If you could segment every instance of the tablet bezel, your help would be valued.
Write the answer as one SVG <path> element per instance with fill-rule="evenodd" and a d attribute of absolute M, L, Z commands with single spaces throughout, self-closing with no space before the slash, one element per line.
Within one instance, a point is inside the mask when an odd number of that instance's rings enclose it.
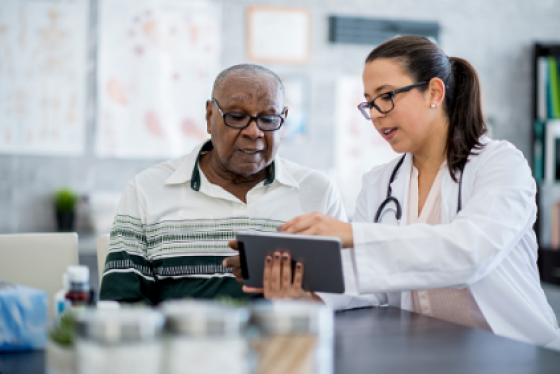
<path fill-rule="evenodd" d="M 337 237 L 314 236 L 261 232 L 238 232 L 236 236 L 238 243 L 244 285 L 262 288 L 265 262 L 265 257 L 277 250 L 290 253 L 292 257 L 292 268 L 298 260 L 304 262 L 303 289 L 313 292 L 344 293 L 345 287 L 344 283 L 341 241 Z"/>

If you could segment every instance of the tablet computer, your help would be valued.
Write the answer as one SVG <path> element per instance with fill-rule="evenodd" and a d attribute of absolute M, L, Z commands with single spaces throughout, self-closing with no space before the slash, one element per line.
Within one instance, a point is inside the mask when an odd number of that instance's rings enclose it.
<path fill-rule="evenodd" d="M 248 232 L 241 232 L 236 235 L 238 243 L 244 285 L 262 288 L 265 261 L 265 257 L 275 251 L 290 252 L 292 259 L 292 267 L 293 275 L 296 262 L 301 261 L 304 265 L 303 283 L 302 285 L 305 290 L 314 292 L 343 293 L 345 289 L 344 283 L 342 262 L 341 243 L 337 237 L 311 236 L 278 233 Z"/>

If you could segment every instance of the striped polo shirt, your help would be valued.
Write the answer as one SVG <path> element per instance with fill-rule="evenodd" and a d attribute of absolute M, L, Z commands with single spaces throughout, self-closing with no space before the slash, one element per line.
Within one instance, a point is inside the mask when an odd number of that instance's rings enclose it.
<path fill-rule="evenodd" d="M 136 175 L 127 185 L 121 198 L 110 236 L 110 246 L 105 265 L 99 299 L 133 302 L 142 301 L 152 304 L 168 299 L 189 297 L 200 298 L 213 298 L 220 295 L 238 298 L 249 298 L 255 296 L 243 293 L 230 270 L 222 267 L 223 258 L 238 254 L 226 245 L 238 231 L 275 231 L 282 223 L 299 215 L 318 211 L 342 220 L 346 219 L 340 196 L 333 184 L 324 174 L 278 157 L 269 165 L 269 176 L 248 192 L 245 203 L 219 186 L 209 182 L 199 167 L 198 162 L 200 155 L 213 149 L 209 141 L 195 148 L 193 152 L 182 157 L 159 164 Z"/>

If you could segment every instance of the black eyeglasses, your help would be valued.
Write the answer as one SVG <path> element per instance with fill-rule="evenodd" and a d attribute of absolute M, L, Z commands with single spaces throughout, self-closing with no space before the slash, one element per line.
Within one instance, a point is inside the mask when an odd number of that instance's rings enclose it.
<path fill-rule="evenodd" d="M 263 131 L 275 131 L 279 129 L 284 122 L 284 118 L 280 115 L 272 114 L 264 114 L 253 117 L 246 113 L 232 111 L 224 113 L 220 107 L 219 104 L 215 98 L 211 99 L 216 105 L 222 116 L 226 126 L 237 129 L 243 129 L 249 126 L 252 120 L 255 120 L 257 127 Z M 281 113 L 284 114 L 285 110 Z"/>
<path fill-rule="evenodd" d="M 371 121 L 370 112 L 373 107 L 382 114 L 386 114 L 391 111 L 394 107 L 394 95 L 400 93 L 409 91 L 414 88 L 420 86 L 425 85 L 429 83 L 429 81 L 423 81 L 402 88 L 391 91 L 381 94 L 369 102 L 360 103 L 357 107 L 365 118 Z"/>

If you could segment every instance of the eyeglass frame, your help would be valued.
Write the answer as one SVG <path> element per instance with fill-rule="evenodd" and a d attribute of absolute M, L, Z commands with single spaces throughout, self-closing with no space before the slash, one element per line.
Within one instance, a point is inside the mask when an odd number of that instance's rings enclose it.
<path fill-rule="evenodd" d="M 257 127 L 262 131 L 267 131 L 267 132 L 280 130 L 285 121 L 285 117 L 283 117 L 288 107 L 285 107 L 281 114 L 266 114 L 269 116 L 274 116 L 280 118 L 281 121 L 279 126 L 275 129 L 264 129 L 260 126 L 259 121 L 260 115 L 252 116 L 247 113 L 242 112 L 230 111 L 224 113 L 220 106 L 218 102 L 214 97 L 210 100 L 215 103 L 221 115 L 222 115 L 224 124 L 229 127 L 239 130 L 243 130 L 249 126 L 254 119 Z M 235 113 L 245 115 L 249 117 L 249 121 L 246 126 L 241 127 L 237 127 L 229 125 L 226 121 L 226 115 L 231 113 Z"/>
<path fill-rule="evenodd" d="M 367 120 L 371 120 L 371 116 L 369 114 L 372 108 L 375 108 L 378 112 L 382 114 L 386 114 L 393 110 L 395 106 L 394 100 L 394 96 L 399 93 L 407 92 L 413 89 L 413 88 L 428 84 L 429 84 L 430 80 L 420 82 L 397 89 L 380 94 L 370 101 L 363 102 L 358 104 L 357 108 Z M 376 99 L 384 95 L 389 95 L 392 104 L 392 108 L 386 111 L 383 111 L 374 103 Z M 365 110 L 367 107 L 367 113 Z M 361 108 L 364 107 L 364 110 Z"/>

